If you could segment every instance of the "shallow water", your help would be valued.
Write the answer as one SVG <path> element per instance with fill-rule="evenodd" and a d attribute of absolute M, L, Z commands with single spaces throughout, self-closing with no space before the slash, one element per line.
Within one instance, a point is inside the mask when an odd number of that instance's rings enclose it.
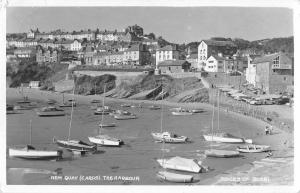
<path fill-rule="evenodd" d="M 56 175 L 42 174 L 24 174 L 22 180 L 15 178 L 16 174 L 10 173 L 7 174 L 7 180 L 8 184 L 106 184 L 113 185 L 117 184 L 154 185 L 170 184 L 158 181 L 155 174 L 161 169 L 155 159 L 163 157 L 162 144 L 154 142 L 151 136 L 151 132 L 156 132 L 160 131 L 160 110 L 151 110 L 144 108 L 124 108 L 120 107 L 120 103 L 114 103 L 110 102 L 105 105 L 109 105 L 116 109 L 125 109 L 138 115 L 138 119 L 128 120 L 116 120 L 109 115 L 105 115 L 105 122 L 114 122 L 118 126 L 114 128 L 103 128 L 102 133 L 122 139 L 126 144 L 121 147 L 100 147 L 98 153 L 81 156 L 74 156 L 70 152 L 64 151 L 63 160 L 59 161 L 35 161 L 7 158 L 7 168 L 30 168 L 43 169 L 53 171 L 58 168 L 62 168 L 62 180 L 51 177 Z M 211 144 L 205 141 L 202 135 L 210 131 L 211 119 L 211 109 L 205 109 L 205 112 L 188 116 L 173 116 L 169 110 L 170 107 L 164 106 L 163 119 L 163 129 L 182 135 L 188 136 L 192 142 L 184 144 L 164 144 L 164 157 L 181 156 L 194 159 L 203 160 L 203 164 L 208 166 L 212 169 L 208 173 L 200 174 L 192 174 L 200 179 L 206 179 L 232 168 L 262 158 L 266 154 L 243 154 L 246 155 L 238 158 L 203 158 L 203 151 L 211 147 L 223 149 L 234 150 L 237 145 L 225 144 Z M 66 139 L 68 134 L 68 130 L 71 108 L 65 108 L 67 115 L 62 117 L 37 117 L 35 110 L 26 110 L 19 114 L 7 115 L 7 146 L 23 145 L 29 143 L 29 120 L 32 119 L 32 144 L 43 149 L 57 149 L 58 147 L 52 143 L 52 139 L 55 135 L 59 139 Z M 90 109 L 91 104 L 78 101 L 80 104 L 74 108 L 71 136 L 72 139 L 79 139 L 88 142 L 88 136 L 96 135 L 98 131 L 97 125 L 101 119 L 101 116 L 93 114 L 93 110 Z M 254 139 L 259 135 L 263 135 L 263 129 L 257 128 L 257 124 L 253 124 L 253 120 L 249 120 L 245 119 L 241 120 L 236 116 L 220 113 L 220 131 L 228 132 L 237 136 L 241 136 Z M 113 180 L 106 176 L 119 176 L 138 177 L 139 180 L 124 181 L 119 179 Z M 76 176 L 100 176 L 100 180 L 84 180 L 80 181 Z M 11 103 L 16 99 L 8 98 L 6 102 Z M 63 178 L 66 176 L 75 176 L 73 179 Z M 217 119 L 215 119 L 215 131 L 217 128 Z M 39 107 L 46 104 L 39 103 Z"/>

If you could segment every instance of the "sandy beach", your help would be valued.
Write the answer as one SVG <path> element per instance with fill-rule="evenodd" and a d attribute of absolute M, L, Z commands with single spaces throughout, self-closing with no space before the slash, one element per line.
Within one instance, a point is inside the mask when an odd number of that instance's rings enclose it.
<path fill-rule="evenodd" d="M 165 144 L 165 157 L 178 156 L 202 160 L 204 165 L 212 169 L 208 173 L 192 174 L 200 180 L 200 185 L 217 184 L 223 174 L 236 175 L 237 170 L 242 171 L 247 165 L 247 169 L 254 167 L 251 163 L 265 159 L 268 153 L 252 154 L 245 154 L 238 158 L 217 159 L 204 157 L 203 151 L 209 148 L 211 144 L 203 139 L 202 135 L 209 132 L 211 128 L 212 107 L 208 104 L 194 103 L 182 104 L 163 101 L 147 101 L 105 98 L 106 104 L 116 109 L 125 109 L 136 114 L 139 119 L 118 121 L 105 114 L 105 121 L 117 123 L 117 128 L 103 129 L 103 133 L 120 138 L 126 142 L 124 146 L 117 148 L 100 147 L 100 151 L 94 154 L 90 154 L 82 157 L 78 156 L 73 156 L 65 150 L 62 161 L 35 161 L 7 158 L 7 169 L 12 168 L 38 168 L 52 171 L 62 167 L 62 176 L 117 176 L 138 177 L 139 180 L 128 181 L 118 180 L 88 180 L 84 181 L 74 180 L 53 180 L 48 175 L 36 174 L 26 174 L 26 178 L 15 178 L 16 174 L 7 172 L 7 184 L 47 184 L 51 185 L 60 184 L 71 185 L 100 184 L 112 185 L 121 184 L 148 185 L 156 185 L 171 184 L 158 181 L 155 175 L 160 169 L 155 159 L 162 157 L 161 143 L 155 143 L 151 136 L 151 132 L 159 131 L 160 123 L 160 110 L 150 110 L 145 107 L 154 104 L 164 106 L 163 117 L 163 129 L 191 138 L 192 143 L 182 144 Z M 67 115 L 62 117 L 37 117 L 35 110 L 24 110 L 17 114 L 7 115 L 7 146 L 23 145 L 29 142 L 29 120 L 32 119 L 32 126 L 33 132 L 32 141 L 35 146 L 48 149 L 57 149 L 56 145 L 52 143 L 52 138 L 67 139 L 71 108 L 65 108 Z M 235 135 L 253 139 L 254 143 L 258 144 L 271 145 L 273 152 L 273 157 L 282 158 L 290 164 L 293 160 L 293 133 L 288 133 L 275 128 L 273 134 L 266 136 L 264 132 L 265 123 L 261 121 L 235 113 L 227 112 L 220 110 L 220 131 L 227 132 Z M 94 99 L 103 99 L 99 96 L 83 96 L 75 95 L 75 99 L 79 104 L 74 108 L 71 138 L 88 141 L 87 136 L 96 135 L 98 129 L 97 124 L 100 120 L 101 116 L 93 114 L 90 101 Z M 53 99 L 61 103 L 62 99 L 62 94 L 31 89 L 24 89 L 24 94 L 28 96 L 30 100 L 37 102 L 39 107 L 45 106 L 48 99 Z M 189 108 L 203 108 L 205 112 L 187 116 L 178 117 L 171 115 L 170 108 L 179 106 Z M 286 170 L 279 164 L 275 173 L 269 176 L 271 185 L 284 184 L 290 184 L 292 179 L 280 180 L 276 179 L 284 172 L 288 175 L 293 176 L 293 170 Z M 21 99 L 21 95 L 17 89 L 7 88 L 7 104 L 12 104 Z M 213 147 L 222 149 L 235 150 L 237 145 L 215 143 Z M 121 103 L 141 104 L 144 108 L 120 108 Z M 255 177 L 269 174 L 262 169 L 250 174 Z M 65 94 L 65 100 L 72 98 L 71 94 Z M 217 119 L 215 119 L 215 130 L 217 127 Z"/>

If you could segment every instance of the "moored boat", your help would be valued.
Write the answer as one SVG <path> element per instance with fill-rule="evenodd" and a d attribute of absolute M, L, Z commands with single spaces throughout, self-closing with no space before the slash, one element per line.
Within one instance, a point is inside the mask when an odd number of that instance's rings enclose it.
<path fill-rule="evenodd" d="M 90 142 L 98 145 L 107 146 L 119 146 L 123 143 L 122 140 L 108 136 L 109 135 L 98 135 L 96 136 L 88 137 L 88 138 Z"/>
<path fill-rule="evenodd" d="M 43 117 L 50 116 L 64 116 L 65 114 L 64 110 L 60 108 L 53 106 L 47 106 L 49 107 L 44 107 L 40 109 L 40 110 L 36 112 L 38 116 L 45 116 Z"/>
<path fill-rule="evenodd" d="M 46 159 L 61 159 L 62 157 L 62 152 L 61 150 L 55 151 L 41 150 L 37 150 L 32 146 L 30 145 L 25 146 L 27 147 L 19 148 L 9 148 L 9 156 L 12 157 L 27 159 L 37 159 L 41 160 Z"/>
<path fill-rule="evenodd" d="M 160 132 L 154 133 L 155 132 L 151 133 L 153 138 L 158 141 L 168 143 L 184 143 L 188 141 L 188 137 L 184 136 L 180 136 L 173 133 L 167 132 Z"/>
<path fill-rule="evenodd" d="M 101 114 L 106 115 L 108 114 L 113 111 L 107 106 L 100 106 L 102 107 L 98 107 L 94 112 L 95 115 L 103 115 Z"/>
<path fill-rule="evenodd" d="M 60 147 L 66 149 L 70 151 L 81 152 L 81 153 L 86 152 L 93 152 L 97 150 L 97 147 L 94 145 L 89 144 L 80 140 L 59 140 L 55 138 L 53 138 L 53 142 L 57 144 Z"/>
<path fill-rule="evenodd" d="M 161 166 L 162 167 L 166 169 L 170 169 L 174 170 L 190 172 L 196 173 L 200 173 L 202 169 L 202 167 L 197 161 L 197 160 L 185 158 L 177 156 L 169 159 L 157 159 L 157 161 Z"/>
<path fill-rule="evenodd" d="M 191 110 L 190 111 L 190 112 L 195 113 L 201 113 L 205 111 L 202 109 L 193 109 Z"/>
<path fill-rule="evenodd" d="M 252 143 L 252 140 L 250 139 L 246 139 L 239 137 L 237 137 L 228 133 L 220 132 L 216 133 L 211 133 L 203 135 L 204 139 L 207 141 L 221 142 L 226 143 Z"/>
<path fill-rule="evenodd" d="M 133 105 L 125 103 L 120 105 L 122 106 L 120 107 L 131 107 Z"/>
<path fill-rule="evenodd" d="M 93 103 L 101 103 L 101 100 L 95 99 L 94 99 L 90 102 Z"/>
<path fill-rule="evenodd" d="M 150 110 L 159 110 L 161 107 L 160 106 L 152 105 L 148 107 Z"/>
<path fill-rule="evenodd" d="M 253 145 L 255 144 L 251 145 L 239 146 L 237 147 L 237 151 L 238 151 L 242 153 L 259 153 L 267 151 L 270 149 L 270 146 L 264 145 Z"/>
<path fill-rule="evenodd" d="M 224 158 L 238 157 L 239 156 L 239 152 L 238 151 L 224 150 L 212 149 L 208 149 L 210 150 L 205 150 L 205 155 L 208 157 Z"/>
<path fill-rule="evenodd" d="M 174 111 L 173 110 L 172 115 L 179 116 L 193 115 L 193 112 L 187 111 Z"/>
<path fill-rule="evenodd" d="M 116 124 L 114 123 L 101 123 L 100 122 L 99 127 L 116 127 Z"/>
<path fill-rule="evenodd" d="M 157 173 L 157 177 L 162 180 L 176 183 L 189 183 L 193 182 L 194 178 L 192 175 L 188 175 L 172 173 L 167 171 L 160 171 Z"/>
<path fill-rule="evenodd" d="M 114 115 L 114 118 L 117 120 L 123 120 L 136 119 L 137 117 L 138 116 L 131 114 L 133 115 L 122 115 L 116 114 L 118 115 Z"/>

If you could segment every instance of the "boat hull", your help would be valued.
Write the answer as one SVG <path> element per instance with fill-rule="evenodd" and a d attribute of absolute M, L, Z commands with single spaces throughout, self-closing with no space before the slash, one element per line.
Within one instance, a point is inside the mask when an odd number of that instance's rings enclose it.
<path fill-rule="evenodd" d="M 93 137 L 88 137 L 89 141 L 92 143 L 97 144 L 95 145 L 108 146 L 120 146 L 122 142 L 121 140 L 112 140 L 103 138 Z"/>
<path fill-rule="evenodd" d="M 240 146 L 237 148 L 237 152 L 238 151 L 242 153 L 259 153 L 267 151 L 270 149 L 270 146 L 256 145 L 254 146 Z"/>
<path fill-rule="evenodd" d="M 188 138 L 184 136 L 181 136 L 177 138 L 171 137 L 164 137 L 160 135 L 162 134 L 158 133 L 152 133 L 152 136 L 154 139 L 155 140 L 167 143 L 183 143 L 187 142 Z"/>
<path fill-rule="evenodd" d="M 236 138 L 222 137 L 210 135 L 203 135 L 203 136 L 206 141 L 212 141 L 226 143 L 245 143 L 245 140 L 241 138 Z"/>
<path fill-rule="evenodd" d="M 37 150 L 33 150 L 29 149 L 29 150 L 13 148 L 9 148 L 9 157 L 14 157 L 26 159 L 35 159 L 39 160 L 54 159 L 58 159 L 62 158 L 62 151 L 49 151 Z"/>
<path fill-rule="evenodd" d="M 65 113 L 61 111 L 55 112 L 39 112 L 38 110 L 37 114 L 38 116 L 42 117 L 46 117 L 61 116 L 65 116 Z"/>
<path fill-rule="evenodd" d="M 172 112 L 172 115 L 178 116 L 182 116 L 193 115 L 193 113 L 191 112 L 178 112 L 174 111 L 176 112 Z"/>
<path fill-rule="evenodd" d="M 161 171 L 157 173 L 157 177 L 162 180 L 176 183 L 189 183 L 193 182 L 193 177 L 194 176 L 190 175 L 177 174 L 165 171 Z"/>
<path fill-rule="evenodd" d="M 66 149 L 70 151 L 83 152 L 93 152 L 97 150 L 97 147 L 94 145 L 85 145 L 74 142 L 69 141 L 65 140 L 58 140 L 54 139 L 53 141 L 60 147 Z"/>
<path fill-rule="evenodd" d="M 187 167 L 183 164 L 179 165 L 180 164 L 176 164 L 168 163 L 170 162 L 166 159 L 157 159 L 157 161 L 161 166 L 162 168 L 175 170 L 179 171 L 183 171 L 195 173 L 200 173 L 201 169 L 202 168 L 198 165 L 197 167 Z"/>
<path fill-rule="evenodd" d="M 99 127 L 104 127 L 102 128 L 107 127 L 116 127 L 116 124 L 114 123 L 108 123 L 104 124 L 106 123 L 102 124 L 100 122 Z"/>
<path fill-rule="evenodd" d="M 221 150 L 217 150 L 214 149 L 210 150 L 205 150 L 205 155 L 208 157 L 224 158 L 228 158 L 237 157 L 239 156 L 239 152 L 237 151 Z"/>
<path fill-rule="evenodd" d="M 114 115 L 114 118 L 117 120 L 126 120 L 131 119 L 135 119 L 138 117 L 131 115 Z"/>

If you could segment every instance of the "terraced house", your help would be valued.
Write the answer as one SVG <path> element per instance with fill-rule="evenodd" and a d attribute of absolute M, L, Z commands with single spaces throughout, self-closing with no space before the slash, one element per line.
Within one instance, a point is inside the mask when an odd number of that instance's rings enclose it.
<path fill-rule="evenodd" d="M 39 64 L 46 63 L 54 63 L 59 61 L 59 55 L 58 50 L 54 49 L 50 47 L 46 49 L 45 49 L 40 46 L 38 46 L 37 49 L 36 56 L 36 60 Z"/>
<path fill-rule="evenodd" d="M 165 46 L 156 50 L 156 65 L 157 65 L 161 62 L 167 60 L 178 60 L 179 58 L 179 52 L 177 48 L 177 46 L 176 46 L 169 45 Z"/>

